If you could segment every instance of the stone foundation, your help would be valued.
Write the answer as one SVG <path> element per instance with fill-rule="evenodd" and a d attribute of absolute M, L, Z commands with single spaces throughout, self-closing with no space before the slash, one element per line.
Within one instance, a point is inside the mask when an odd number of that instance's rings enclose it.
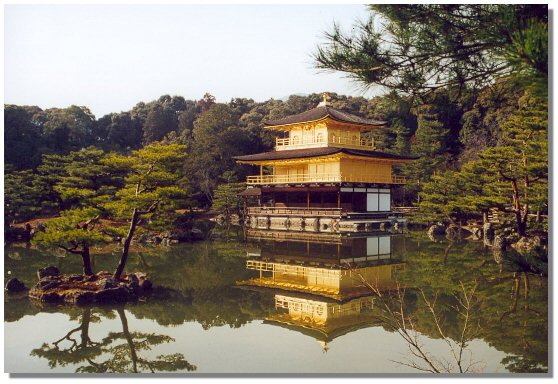
<path fill-rule="evenodd" d="M 339 217 L 326 217 L 328 216 L 316 217 L 286 216 L 275 216 L 259 214 L 247 218 L 247 225 L 253 229 L 279 231 L 292 231 L 301 232 L 324 233 L 366 232 L 391 231 L 400 231 L 405 229 L 407 225 L 407 219 L 390 217 L 382 219 L 359 219 Z"/>

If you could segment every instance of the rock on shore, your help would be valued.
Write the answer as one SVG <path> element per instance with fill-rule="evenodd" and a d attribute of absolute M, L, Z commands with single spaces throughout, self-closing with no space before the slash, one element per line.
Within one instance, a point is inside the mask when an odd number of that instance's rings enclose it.
<path fill-rule="evenodd" d="M 5 290 L 9 292 L 9 293 L 20 292 L 27 290 L 26 286 L 23 282 L 16 278 L 10 278 L 12 279 L 8 280 L 5 286 Z"/>
<path fill-rule="evenodd" d="M 512 246 L 517 252 L 522 253 L 527 253 L 535 251 L 546 251 L 548 242 L 547 238 L 543 236 L 537 235 L 529 236 L 522 237 L 516 242 Z"/>
<path fill-rule="evenodd" d="M 29 297 L 42 302 L 76 304 L 108 303 L 136 301 L 140 296 L 144 295 L 153 287 L 151 282 L 144 273 L 137 272 L 129 275 L 123 275 L 120 280 L 115 280 L 110 272 L 103 271 L 91 276 L 81 275 L 64 275 L 56 274 L 43 276 L 29 292 Z"/>

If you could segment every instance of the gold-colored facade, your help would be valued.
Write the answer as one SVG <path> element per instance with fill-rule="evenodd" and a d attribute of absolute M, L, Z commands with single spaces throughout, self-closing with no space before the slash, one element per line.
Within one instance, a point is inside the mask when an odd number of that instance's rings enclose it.
<path fill-rule="evenodd" d="M 381 226 L 393 226 L 406 223 L 394 217 L 388 217 L 392 212 L 391 195 L 396 185 L 406 184 L 406 177 L 393 173 L 393 167 L 411 161 L 416 158 L 377 151 L 373 140 L 367 132 L 383 127 L 385 122 L 361 117 L 332 108 L 325 99 L 317 107 L 302 113 L 267 122 L 265 128 L 280 132 L 274 151 L 234 157 L 238 162 L 259 166 L 259 174 L 247 177 L 248 188 L 243 194 L 247 196 L 245 213 L 251 228 L 273 230 L 324 232 L 369 232 Z"/>
<path fill-rule="evenodd" d="M 239 161 L 260 166 L 260 175 L 248 176 L 247 181 L 249 185 L 272 184 L 346 182 L 393 184 L 406 184 L 405 177 L 393 174 L 391 166 L 404 163 L 410 160 L 401 158 L 386 158 L 363 153 L 357 154 L 338 153 L 333 155 L 298 158 Z M 344 148 L 366 151 L 374 151 L 376 147 L 373 139 L 365 137 L 364 132 L 379 128 L 364 124 L 351 124 L 338 121 L 327 116 L 319 120 L 291 124 L 270 126 L 265 128 L 282 132 L 284 136 L 276 139 L 275 151 L 281 151 L 304 150 L 327 147 Z"/>
<path fill-rule="evenodd" d="M 329 118 L 327 118 L 314 122 L 307 122 L 281 126 L 275 126 L 270 128 L 284 132 L 284 137 L 276 139 L 276 151 L 333 146 L 360 149 L 375 150 L 374 140 L 366 138 L 362 135 L 362 126 L 342 123 Z"/>

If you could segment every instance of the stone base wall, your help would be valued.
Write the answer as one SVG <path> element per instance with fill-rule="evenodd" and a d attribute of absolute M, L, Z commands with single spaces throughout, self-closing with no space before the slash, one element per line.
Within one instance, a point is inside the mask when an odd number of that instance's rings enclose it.
<path fill-rule="evenodd" d="M 316 217 L 282 216 L 254 215 L 247 217 L 247 224 L 250 228 L 267 230 L 324 233 L 361 232 L 372 232 L 397 230 L 404 229 L 407 223 L 407 219 L 397 218 L 389 218 L 371 221 L 369 220 L 346 220 L 336 217 Z"/>

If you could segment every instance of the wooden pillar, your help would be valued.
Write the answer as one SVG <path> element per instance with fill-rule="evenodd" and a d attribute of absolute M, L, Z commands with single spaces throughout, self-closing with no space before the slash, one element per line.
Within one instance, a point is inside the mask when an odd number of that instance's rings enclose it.
<path fill-rule="evenodd" d="M 308 189 L 307 194 L 307 207 L 309 210 L 310 206 L 310 192 Z"/>
<path fill-rule="evenodd" d="M 263 166 L 264 165 L 260 164 L 260 176 L 264 175 L 263 174 Z"/>
<path fill-rule="evenodd" d="M 341 193 L 339 189 L 338 192 L 337 196 L 338 204 L 338 208 L 341 208 L 341 197 L 340 193 Z"/>

